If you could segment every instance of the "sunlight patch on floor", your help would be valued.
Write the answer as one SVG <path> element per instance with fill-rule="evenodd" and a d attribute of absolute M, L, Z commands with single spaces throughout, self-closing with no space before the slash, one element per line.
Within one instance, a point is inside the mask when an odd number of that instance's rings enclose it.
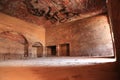
<path fill-rule="evenodd" d="M 92 65 L 100 63 L 104 63 L 113 62 L 117 61 L 113 58 L 89 58 L 75 57 L 45 57 L 41 58 L 33 59 L 19 60 L 12 60 L 0 61 L 0 66 L 79 66 L 82 65 L 80 66 L 85 65 Z"/>

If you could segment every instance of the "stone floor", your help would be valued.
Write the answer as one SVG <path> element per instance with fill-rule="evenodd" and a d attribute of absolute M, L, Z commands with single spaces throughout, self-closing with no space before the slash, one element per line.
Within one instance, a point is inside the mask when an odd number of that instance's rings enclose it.
<path fill-rule="evenodd" d="M 41 58 L 33 59 L 17 60 L 12 60 L 0 61 L 0 66 L 77 66 L 81 65 L 79 66 L 86 65 L 92 65 L 100 63 L 102 63 L 115 62 L 115 59 L 113 58 L 87 58 L 83 57 L 85 58 L 81 57 L 45 57 Z"/>
<path fill-rule="evenodd" d="M 120 80 L 119 75 L 118 68 L 115 62 L 114 63 L 115 59 L 109 58 L 90 58 L 72 57 L 52 57 L 48 58 L 42 58 L 36 59 L 24 60 L 20 60 L 14 61 L 16 60 L 2 61 L 0 63 L 0 80 Z"/>

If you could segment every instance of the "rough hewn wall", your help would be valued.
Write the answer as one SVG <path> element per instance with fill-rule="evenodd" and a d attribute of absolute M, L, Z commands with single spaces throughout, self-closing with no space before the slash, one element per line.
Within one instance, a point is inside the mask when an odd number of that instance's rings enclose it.
<path fill-rule="evenodd" d="M 119 10 L 120 4 L 120 0 L 113 0 L 115 1 L 111 0 L 108 0 L 109 16 L 110 16 L 111 25 L 113 29 L 114 39 L 116 51 L 116 57 L 118 64 L 118 69 L 120 75 L 120 8 Z M 120 78 L 120 77 L 119 76 L 119 78 Z"/>
<path fill-rule="evenodd" d="M 77 21 L 65 24 L 63 24 L 58 26 L 50 27 L 46 29 L 46 40 L 47 46 L 56 45 L 58 46 L 60 44 L 69 43 L 70 45 L 70 55 L 73 56 L 112 56 L 113 54 L 113 50 L 111 38 L 109 26 L 107 19 L 108 18 L 104 15 L 99 15 L 101 16 L 98 16 L 90 18 Z"/>
<path fill-rule="evenodd" d="M 24 44 L 23 44 L 17 41 L 23 40 L 19 38 L 21 37 L 17 37 L 20 35 L 13 36 L 12 34 L 9 34 L 3 32 L 11 31 L 16 33 L 13 33 L 13 34 L 17 34 L 18 33 L 22 35 L 27 39 L 29 47 L 28 45 L 28 51 L 29 51 L 28 53 L 36 54 L 33 52 L 35 52 L 32 46 L 35 42 L 40 42 L 44 47 L 45 45 L 45 30 L 42 26 L 38 26 L 33 24 L 22 21 L 13 17 L 8 16 L 4 14 L 0 13 L 0 50 L 0 54 L 8 53 L 17 54 L 21 54 L 23 53 L 24 55 Z M 2 38 L 1 35 L 3 34 L 4 33 L 4 35 Z"/>
<path fill-rule="evenodd" d="M 112 1 L 113 0 L 108 0 L 109 16 L 110 16 L 111 25 L 113 29 L 113 32 L 115 41 L 115 45 L 116 51 L 117 61 L 120 62 L 120 30 L 119 32 L 120 28 L 120 8 L 119 10 L 120 5 L 118 4 L 120 4 L 120 0 L 116 0 Z"/>

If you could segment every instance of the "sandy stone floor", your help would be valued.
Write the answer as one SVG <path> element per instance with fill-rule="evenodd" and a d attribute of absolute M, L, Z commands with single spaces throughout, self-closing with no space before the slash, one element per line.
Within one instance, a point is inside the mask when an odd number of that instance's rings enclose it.
<path fill-rule="evenodd" d="M 102 63 L 115 62 L 115 59 L 113 58 L 90 58 L 76 57 L 44 57 L 40 58 L 32 59 L 18 60 L 12 60 L 0 61 L 0 66 L 78 66 L 81 65 L 79 66 L 86 65 L 92 65 L 100 63 Z"/>
<path fill-rule="evenodd" d="M 0 64 L 0 80 L 120 80 L 119 75 L 118 69 L 115 62 L 115 59 L 109 58 L 90 58 L 72 57 L 45 57 L 43 58 L 32 59 L 26 60 L 17 60 L 1 61 Z"/>

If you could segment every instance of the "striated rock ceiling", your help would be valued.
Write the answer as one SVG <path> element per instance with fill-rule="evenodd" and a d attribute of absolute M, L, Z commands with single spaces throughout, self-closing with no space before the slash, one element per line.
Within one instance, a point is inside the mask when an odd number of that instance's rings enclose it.
<path fill-rule="evenodd" d="M 0 11 L 9 15 L 14 16 L 23 20 L 34 23 L 39 25 L 43 25 L 43 24 L 47 26 L 50 24 L 54 24 L 63 23 L 76 20 L 81 19 L 88 17 L 89 17 L 100 14 L 107 12 L 106 4 L 106 0 L 0 0 Z"/>

